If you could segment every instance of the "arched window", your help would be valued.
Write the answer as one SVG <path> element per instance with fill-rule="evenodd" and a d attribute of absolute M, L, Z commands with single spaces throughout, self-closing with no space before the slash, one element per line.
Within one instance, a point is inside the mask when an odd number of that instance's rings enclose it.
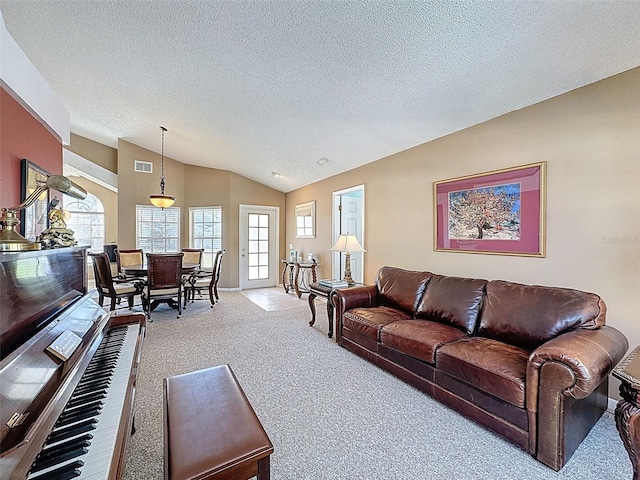
<path fill-rule="evenodd" d="M 66 222 L 68 228 L 74 231 L 74 236 L 79 245 L 91 245 L 90 252 L 102 252 L 105 241 L 104 207 L 101 201 L 91 193 L 87 193 L 86 199 L 82 200 L 74 200 L 68 203 L 65 202 L 64 209 L 69 212 L 70 217 Z"/>

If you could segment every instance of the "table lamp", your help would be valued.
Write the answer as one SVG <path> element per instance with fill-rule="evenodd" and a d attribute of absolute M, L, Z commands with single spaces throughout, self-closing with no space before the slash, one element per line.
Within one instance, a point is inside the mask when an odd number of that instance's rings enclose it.
<path fill-rule="evenodd" d="M 330 250 L 332 251 L 345 252 L 345 268 L 343 280 L 350 285 L 356 284 L 351 275 L 350 258 L 351 252 L 367 252 L 359 243 L 355 235 L 351 235 L 347 234 L 341 234 L 335 244 Z"/>

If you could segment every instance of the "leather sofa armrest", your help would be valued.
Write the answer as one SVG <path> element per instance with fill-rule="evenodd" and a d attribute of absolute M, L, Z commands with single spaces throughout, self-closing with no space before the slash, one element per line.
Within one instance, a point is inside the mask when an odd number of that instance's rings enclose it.
<path fill-rule="evenodd" d="M 336 289 L 331 292 L 331 301 L 335 310 L 336 324 L 336 341 L 341 344 L 342 332 L 342 321 L 343 313 L 350 309 L 358 307 L 365 307 L 365 308 L 377 306 L 377 299 L 378 291 L 376 285 L 365 285 L 367 286 L 354 287 L 346 289 Z"/>
<path fill-rule="evenodd" d="M 598 385 L 604 380 L 623 357 L 628 348 L 628 341 L 622 333 L 610 326 L 603 326 L 595 330 L 581 329 L 574 330 L 558 336 L 543 344 L 530 354 L 527 369 L 527 409 L 531 411 L 537 411 L 538 391 L 541 386 L 540 372 L 543 365 L 548 362 L 557 362 L 567 367 L 571 373 L 562 385 L 556 381 L 545 384 L 555 384 L 561 389 L 558 393 L 578 399 L 584 398 L 591 394 Z"/>
<path fill-rule="evenodd" d="M 557 471 L 564 465 L 582 439 L 588 432 L 594 418 L 584 418 L 586 429 L 581 428 L 580 415 L 576 415 L 578 402 L 583 400 L 587 402 L 590 395 L 606 395 L 608 376 L 615 366 L 623 357 L 628 348 L 628 342 L 625 336 L 613 327 L 603 326 L 595 330 L 577 329 L 560 335 L 544 343 L 530 354 L 526 373 L 526 406 L 529 418 L 529 452 L 539 460 Z M 606 409 L 606 399 L 602 406 Z"/>
<path fill-rule="evenodd" d="M 369 308 L 377 305 L 377 288 L 374 284 L 368 286 L 354 287 L 346 289 L 337 289 L 332 292 L 333 296 L 332 297 L 337 313 L 341 314 L 346 311 L 353 308 L 360 307 Z"/>

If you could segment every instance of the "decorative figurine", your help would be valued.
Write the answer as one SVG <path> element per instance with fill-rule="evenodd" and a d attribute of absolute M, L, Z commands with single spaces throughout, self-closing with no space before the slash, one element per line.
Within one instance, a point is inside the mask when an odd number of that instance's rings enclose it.
<path fill-rule="evenodd" d="M 68 217 L 69 213 L 61 209 L 54 208 L 49 213 L 50 227 L 43 231 L 38 240 L 44 249 L 48 249 L 55 248 L 72 246 L 77 245 L 77 242 L 73 235 L 74 233 L 72 230 L 68 229 L 65 221 Z"/>

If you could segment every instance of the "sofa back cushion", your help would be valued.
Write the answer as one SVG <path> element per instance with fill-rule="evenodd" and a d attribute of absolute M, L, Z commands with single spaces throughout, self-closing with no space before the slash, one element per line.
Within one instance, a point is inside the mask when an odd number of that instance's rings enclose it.
<path fill-rule="evenodd" d="M 396 267 L 384 266 L 377 272 L 376 285 L 378 289 L 378 301 L 380 305 L 385 305 L 395 307 L 413 315 L 422 296 L 432 274 L 428 272 L 412 271 L 401 269 Z"/>
<path fill-rule="evenodd" d="M 499 340 L 531 350 L 562 333 L 575 328 L 595 329 L 605 324 L 606 314 L 606 305 L 599 295 L 571 289 L 525 285 L 503 281 L 489 281 L 486 287 L 486 293 L 478 331 L 478 335 Z"/>
<path fill-rule="evenodd" d="M 475 330 L 487 280 L 444 276 L 434 274 L 429 282 L 424 295 L 418 306 L 416 313 L 416 318 L 423 318 L 451 325 L 470 334 Z"/>

